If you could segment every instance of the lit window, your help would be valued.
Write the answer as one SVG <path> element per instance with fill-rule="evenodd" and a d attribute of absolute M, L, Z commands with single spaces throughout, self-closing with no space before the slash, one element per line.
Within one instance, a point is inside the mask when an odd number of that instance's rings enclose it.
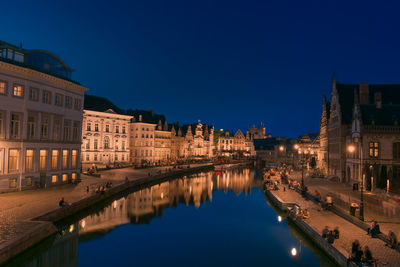
<path fill-rule="evenodd" d="M 76 174 L 75 172 L 71 174 L 71 178 L 73 181 L 77 179 L 77 172 Z"/>
<path fill-rule="evenodd" d="M 19 150 L 17 149 L 10 149 L 9 152 L 9 166 L 8 168 L 9 172 L 17 172 L 19 168 L 18 169 L 19 157 Z"/>
<path fill-rule="evenodd" d="M 78 150 L 72 150 L 72 154 L 71 152 L 72 155 L 71 160 L 72 160 L 71 164 L 71 168 L 76 168 L 77 166 L 77 162 Z"/>
<path fill-rule="evenodd" d="M 62 174 L 62 181 L 65 182 L 68 180 L 68 174 Z"/>
<path fill-rule="evenodd" d="M 7 93 L 7 83 L 4 81 L 0 81 L 0 95 L 6 95 Z"/>
<path fill-rule="evenodd" d="M 46 170 L 47 166 L 47 155 L 48 151 L 46 150 L 40 150 L 40 155 L 39 166 L 40 170 Z"/>
<path fill-rule="evenodd" d="M 62 165 L 63 169 L 68 169 L 68 162 L 69 150 L 63 150 L 62 153 L 63 154 L 62 157 L 63 155 L 62 161 Z"/>
<path fill-rule="evenodd" d="M 13 87 L 13 96 L 18 97 L 23 97 L 23 87 L 24 86 L 15 84 Z"/>
<path fill-rule="evenodd" d="M 33 172 L 34 170 L 34 150 L 30 149 L 28 149 L 27 151 L 26 149 L 25 166 L 25 171 L 28 172 Z"/>
<path fill-rule="evenodd" d="M 58 177 L 58 175 L 52 175 L 52 183 L 57 183 Z"/>
<path fill-rule="evenodd" d="M 59 150 L 52 150 L 52 169 L 58 169 L 58 164 L 59 154 Z"/>
<path fill-rule="evenodd" d="M 379 143 L 377 142 L 369 142 L 369 156 L 372 158 L 378 158 L 379 156 Z"/>

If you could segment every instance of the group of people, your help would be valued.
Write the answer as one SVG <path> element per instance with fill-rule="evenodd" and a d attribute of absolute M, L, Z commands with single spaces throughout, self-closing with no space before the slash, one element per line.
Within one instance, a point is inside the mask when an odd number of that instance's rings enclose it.
<path fill-rule="evenodd" d="M 104 185 L 100 185 L 96 188 L 95 193 L 104 193 L 107 189 L 112 187 L 112 183 L 113 182 L 109 181 Z"/>
<path fill-rule="evenodd" d="M 308 219 L 310 217 L 310 213 L 309 213 L 308 209 L 304 209 L 304 211 L 300 206 L 296 205 L 291 209 L 290 208 L 289 214 L 292 218 L 299 219 Z"/>
<path fill-rule="evenodd" d="M 322 238 L 326 239 L 329 244 L 333 244 L 335 239 L 339 239 L 339 234 L 340 234 L 338 226 L 337 228 L 336 226 L 334 230 L 330 230 L 328 226 L 324 226 L 326 227 L 322 230 Z"/>
<path fill-rule="evenodd" d="M 333 205 L 333 199 L 331 195 L 327 194 L 324 200 L 322 200 L 321 194 L 316 190 L 315 189 L 314 197 L 316 201 L 317 201 L 319 206 L 324 210 L 329 210 Z"/>
<path fill-rule="evenodd" d="M 365 246 L 363 251 L 361 246 L 358 240 L 355 240 L 352 244 L 351 255 L 350 259 L 360 266 L 362 266 L 361 264 L 366 263 L 364 264 L 369 264 L 369 265 L 373 263 L 373 259 L 372 254 L 368 246 Z"/>

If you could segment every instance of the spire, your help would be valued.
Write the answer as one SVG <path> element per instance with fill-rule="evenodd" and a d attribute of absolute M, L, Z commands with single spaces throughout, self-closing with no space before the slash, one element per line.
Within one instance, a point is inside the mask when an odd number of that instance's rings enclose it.
<path fill-rule="evenodd" d="M 182 131 L 180 127 L 178 129 L 178 136 L 182 136 Z"/>
<path fill-rule="evenodd" d="M 335 73 L 333 73 L 332 82 L 332 91 L 335 90 L 336 92 L 336 86 L 337 82 Z"/>
<path fill-rule="evenodd" d="M 176 134 L 175 125 L 172 125 L 171 132 L 172 136 L 175 136 Z"/>
<path fill-rule="evenodd" d="M 157 130 L 162 130 L 162 124 L 160 119 L 157 126 Z"/>
<path fill-rule="evenodd" d="M 168 124 L 166 119 L 164 123 L 164 128 L 163 129 L 164 131 L 168 131 Z"/>

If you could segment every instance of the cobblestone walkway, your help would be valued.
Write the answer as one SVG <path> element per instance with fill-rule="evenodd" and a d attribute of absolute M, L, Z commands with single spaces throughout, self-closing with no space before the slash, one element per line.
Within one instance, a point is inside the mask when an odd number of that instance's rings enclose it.
<path fill-rule="evenodd" d="M 388 262 L 388 266 L 400 266 L 400 253 L 386 246 L 382 240 L 368 236 L 363 230 L 351 223 L 329 211 L 323 211 L 314 203 L 301 197 L 301 195 L 292 190 L 286 190 L 286 192 L 280 191 L 274 191 L 272 192 L 285 202 L 298 203 L 303 209 L 308 208 L 311 217 L 305 220 L 310 226 L 316 230 L 316 232 L 321 233 L 324 227 L 328 226 L 332 231 L 335 227 L 339 227 L 340 234 L 340 238 L 335 240 L 334 247 L 340 251 L 344 256 L 349 257 L 351 250 L 351 245 L 354 240 L 358 239 L 362 247 L 367 246 L 371 249 L 373 257 L 384 262 Z"/>

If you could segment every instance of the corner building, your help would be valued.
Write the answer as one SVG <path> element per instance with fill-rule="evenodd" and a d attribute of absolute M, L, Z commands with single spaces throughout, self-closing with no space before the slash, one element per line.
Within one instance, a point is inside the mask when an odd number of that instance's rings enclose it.
<path fill-rule="evenodd" d="M 0 41 L 0 191 L 15 191 L 63 184 L 80 179 L 80 152 L 81 142 L 82 106 L 85 92 L 89 90 L 71 79 L 72 70 L 59 58 L 51 53 L 43 50 L 28 50 Z"/>

